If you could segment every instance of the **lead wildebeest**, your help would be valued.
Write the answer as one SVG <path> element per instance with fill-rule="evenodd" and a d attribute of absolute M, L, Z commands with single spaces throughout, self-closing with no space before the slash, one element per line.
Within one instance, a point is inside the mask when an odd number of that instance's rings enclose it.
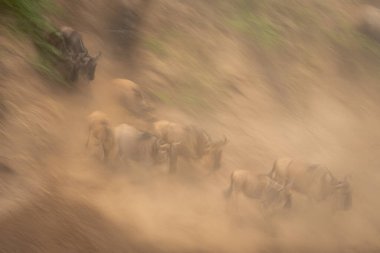
<path fill-rule="evenodd" d="M 182 158 L 188 161 L 192 161 L 209 160 L 211 163 L 211 169 L 215 170 L 220 168 L 223 150 L 228 141 L 226 137 L 224 139 L 217 141 L 213 141 L 206 131 L 203 129 L 194 125 L 183 125 L 176 123 L 163 120 L 154 122 L 153 127 L 153 133 L 164 140 L 165 142 L 170 144 L 170 172 L 175 172 L 177 169 L 177 164 L 178 158 Z"/>
<path fill-rule="evenodd" d="M 230 182 L 229 188 L 224 192 L 226 198 L 235 200 L 240 193 L 247 197 L 253 199 L 258 200 L 261 205 L 264 209 L 270 209 L 274 210 L 284 208 L 290 208 L 292 203 L 292 197 L 288 185 L 283 185 L 270 178 L 268 175 L 260 174 L 255 174 L 247 170 L 236 170 L 231 173 Z"/>
<path fill-rule="evenodd" d="M 347 178 L 340 180 L 334 177 L 330 171 L 326 166 L 319 164 L 313 164 L 285 157 L 276 160 L 269 174 L 270 177 L 281 184 L 290 184 L 292 190 L 307 196 L 311 201 L 324 201 L 329 199 L 333 201 L 333 204 L 336 209 L 347 210 L 351 208 L 352 202 L 352 195 L 351 186 Z"/>
<path fill-rule="evenodd" d="M 97 56 L 93 57 L 88 54 L 88 50 L 84 45 L 81 34 L 77 31 L 70 27 L 64 26 L 57 31 L 49 34 L 48 38 L 48 42 L 58 49 L 62 55 L 64 67 L 68 73 L 67 79 L 72 82 L 78 81 L 80 74 L 84 74 L 89 81 L 94 80 L 95 76 L 95 72 L 97 65 L 97 61 L 102 53 L 99 52 Z"/>

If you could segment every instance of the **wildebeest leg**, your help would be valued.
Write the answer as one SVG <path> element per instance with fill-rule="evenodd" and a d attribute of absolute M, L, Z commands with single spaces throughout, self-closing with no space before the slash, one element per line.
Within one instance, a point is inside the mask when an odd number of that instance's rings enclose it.
<path fill-rule="evenodd" d="M 229 199 L 230 210 L 236 214 L 239 214 L 239 193 L 243 193 L 245 195 L 239 187 L 233 186 L 233 187 L 230 200 Z"/>
<path fill-rule="evenodd" d="M 231 174 L 229 187 L 224 192 L 224 196 L 226 199 L 230 198 L 234 190 L 234 181 L 233 174 Z"/>
<path fill-rule="evenodd" d="M 225 191 L 224 192 L 224 196 L 226 199 L 226 211 L 229 213 L 237 213 L 238 209 L 238 195 L 231 184 L 229 188 Z"/>
<path fill-rule="evenodd" d="M 288 199 L 286 199 L 286 201 L 284 205 L 285 210 L 286 209 L 290 209 L 291 208 L 293 204 L 292 201 L 292 197 L 288 197 Z"/>
<path fill-rule="evenodd" d="M 68 79 L 70 82 L 74 82 L 77 81 L 77 80 L 79 76 L 79 71 L 78 67 L 76 63 L 70 62 L 70 66 L 69 70 L 70 68 Z"/>
<path fill-rule="evenodd" d="M 104 162 L 106 157 L 104 149 L 103 144 L 99 144 L 101 145 L 98 145 L 100 151 L 99 158 L 100 161 Z"/>
<path fill-rule="evenodd" d="M 238 213 L 239 210 L 238 205 L 238 201 L 239 193 L 244 193 L 243 190 L 241 183 L 240 183 L 237 181 L 235 181 L 234 174 L 231 174 L 229 188 L 224 191 L 224 197 L 226 198 L 227 202 L 226 201 L 227 207 L 226 205 L 227 212 Z"/>
<path fill-rule="evenodd" d="M 89 145 L 90 139 L 92 132 L 93 131 L 89 131 L 88 137 L 86 142 L 86 146 L 88 149 Z"/>
<path fill-rule="evenodd" d="M 213 167 L 212 168 L 213 170 L 217 170 L 221 167 L 222 151 L 218 151 L 215 155 L 213 163 Z"/>
<path fill-rule="evenodd" d="M 270 212 L 269 208 L 267 204 L 264 200 L 260 199 L 258 202 L 259 213 L 264 217 L 265 217 L 265 215 L 269 212 Z"/>
<path fill-rule="evenodd" d="M 317 196 L 316 198 L 315 194 L 309 192 L 309 193 L 306 194 L 307 200 L 308 200 L 310 204 L 313 208 L 317 206 L 316 204 L 319 202 Z"/>
<path fill-rule="evenodd" d="M 102 147 L 102 148 L 104 155 L 104 161 L 107 162 L 110 160 L 110 153 L 108 149 L 107 148 L 103 142 Z"/>
<path fill-rule="evenodd" d="M 169 172 L 171 173 L 175 173 L 177 170 L 177 166 L 178 156 L 176 155 L 172 156 L 171 156 L 169 160 Z"/>
<path fill-rule="evenodd" d="M 177 170 L 178 155 L 177 148 L 172 145 L 170 145 L 169 152 L 169 172 L 171 173 L 175 173 Z"/>
<path fill-rule="evenodd" d="M 91 152 L 92 156 L 93 156 L 98 160 L 101 162 L 103 162 L 105 157 L 103 148 L 101 144 L 95 144 L 97 145 L 93 145 L 93 148 Z"/>

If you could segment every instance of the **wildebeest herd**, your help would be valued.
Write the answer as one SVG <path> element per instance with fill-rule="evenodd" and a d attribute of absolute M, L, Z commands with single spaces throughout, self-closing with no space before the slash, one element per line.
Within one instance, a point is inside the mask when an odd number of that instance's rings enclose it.
<path fill-rule="evenodd" d="M 186 125 L 163 120 L 152 120 L 153 108 L 148 104 L 144 93 L 137 84 L 132 81 L 124 79 L 114 79 L 112 83 L 121 106 L 125 107 L 129 112 L 148 120 L 149 130 L 143 131 L 131 125 L 124 123 L 113 127 L 110 119 L 104 112 L 94 111 L 88 117 L 88 123 L 89 129 L 86 146 L 99 160 L 107 164 L 118 163 L 127 166 L 131 163 L 153 167 L 157 165 L 167 164 L 169 173 L 176 173 L 178 168 L 178 161 L 181 160 L 188 164 L 197 164 L 201 161 L 206 161 L 206 166 L 209 171 L 215 171 L 222 166 L 223 149 L 228 142 L 226 137 L 219 140 L 213 140 L 204 128 L 193 125 Z M 229 187 L 223 193 L 228 200 L 234 200 L 239 194 L 259 201 L 264 209 L 273 207 L 286 208 L 292 208 L 293 192 L 306 196 L 312 202 L 321 202 L 330 200 L 335 210 L 350 210 L 352 203 L 352 197 L 351 186 L 347 178 L 339 181 L 326 166 L 318 164 L 311 164 L 289 158 L 280 158 L 275 161 L 272 170 L 265 174 L 256 174 L 247 170 L 235 170 L 231 174 Z M 55 47 L 61 51 L 68 66 L 70 81 L 75 81 L 82 71 L 89 80 L 94 79 L 97 60 L 99 56 L 91 57 L 84 45 L 80 34 L 72 28 L 64 27 L 57 33 L 51 35 L 49 40 Z"/>
<path fill-rule="evenodd" d="M 112 127 L 109 119 L 106 114 L 100 111 L 94 111 L 88 116 L 89 130 L 86 146 L 94 150 L 97 158 L 107 163 L 118 162 L 128 163 L 132 161 L 150 165 L 158 165 L 167 162 L 170 173 L 176 173 L 178 159 L 182 159 L 191 163 L 202 160 L 207 160 L 211 162 L 210 168 L 214 170 L 220 168 L 223 150 L 223 148 L 227 142 L 226 136 L 223 140 L 214 141 L 205 130 L 194 125 L 184 125 L 162 120 L 152 122 L 150 131 L 142 131 L 133 126 L 124 123 L 117 126 Z"/>
<path fill-rule="evenodd" d="M 352 203 L 352 192 L 350 183 L 347 177 L 342 180 L 338 180 L 327 167 L 321 164 L 317 164 L 307 163 L 303 161 L 292 159 L 288 157 L 282 157 L 275 161 L 271 171 L 266 174 L 255 174 L 246 170 L 237 170 L 231 173 L 230 186 L 225 192 L 226 197 L 236 197 L 237 194 L 242 194 L 247 197 L 259 200 L 264 208 L 271 208 L 275 207 L 284 208 L 290 208 L 292 204 L 293 193 L 301 194 L 306 197 L 311 203 L 321 203 L 326 202 L 330 203 L 333 210 L 347 210 L 351 209 Z"/>

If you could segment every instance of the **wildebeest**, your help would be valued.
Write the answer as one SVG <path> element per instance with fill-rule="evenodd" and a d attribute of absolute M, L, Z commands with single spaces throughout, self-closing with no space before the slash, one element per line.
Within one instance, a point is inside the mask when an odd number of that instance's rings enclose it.
<path fill-rule="evenodd" d="M 211 169 L 215 170 L 220 168 L 223 150 L 228 141 L 226 137 L 222 140 L 217 141 L 213 141 L 204 129 L 201 128 L 194 125 L 183 125 L 163 120 L 154 122 L 153 127 L 153 133 L 161 138 L 166 142 L 170 144 L 170 171 L 174 173 L 177 169 L 177 162 L 178 158 L 182 158 L 188 161 L 192 161 L 204 159 L 209 159 L 212 164 Z"/>
<path fill-rule="evenodd" d="M 288 185 L 283 185 L 270 178 L 268 175 L 262 174 L 255 174 L 247 170 L 236 170 L 231 173 L 229 188 L 224 192 L 226 199 L 232 198 L 236 200 L 238 194 L 242 194 L 249 198 L 258 200 L 264 209 L 271 209 L 273 210 L 281 208 L 290 208 L 292 204 L 292 196 L 289 190 Z"/>
<path fill-rule="evenodd" d="M 134 127 L 127 124 L 122 124 L 115 127 L 114 132 L 115 143 L 117 148 L 118 157 L 123 161 L 133 161 L 138 162 L 141 164 L 154 165 L 158 165 L 169 161 L 169 144 L 165 143 L 159 138 L 149 133 L 145 132 L 139 130 Z"/>
<path fill-rule="evenodd" d="M 89 131 L 86 144 L 87 148 L 95 149 L 96 155 L 100 160 L 105 161 L 111 159 L 113 154 L 115 146 L 114 134 L 109 119 L 106 114 L 100 111 L 93 111 L 88 117 L 88 129 Z"/>
<path fill-rule="evenodd" d="M 347 179 L 339 180 L 335 178 L 326 166 L 319 164 L 312 164 L 296 160 L 287 157 L 276 159 L 271 172 L 270 170 L 269 177 L 281 184 L 290 184 L 291 190 L 306 195 L 311 201 L 324 201 L 331 198 L 334 202 L 333 203 L 337 209 L 347 210 L 351 208 L 352 201 L 351 186 Z"/>
<path fill-rule="evenodd" d="M 105 162 L 110 162 L 114 164 L 120 161 L 125 162 L 134 161 L 141 164 L 154 165 L 158 165 L 169 161 L 169 151 L 170 145 L 164 142 L 159 138 L 149 133 L 141 131 L 127 124 L 122 124 L 112 127 L 106 114 L 100 111 L 93 111 L 88 117 L 89 131 L 86 146 L 90 149 L 94 149 L 98 158 Z"/>
<path fill-rule="evenodd" d="M 77 81 L 81 73 L 85 75 L 89 81 L 94 80 L 95 76 L 95 72 L 97 65 L 97 61 L 101 54 L 100 51 L 97 56 L 93 57 L 89 55 L 87 50 L 83 43 L 82 37 L 80 33 L 72 28 L 71 27 L 63 26 L 57 31 L 49 34 L 48 38 L 48 42 L 52 45 L 59 50 L 62 55 L 63 59 L 62 59 L 67 72 L 69 73 L 67 79 L 72 82 Z"/>
<path fill-rule="evenodd" d="M 169 143 L 177 142 L 183 140 L 187 130 L 186 131 L 186 126 L 181 124 L 176 123 L 165 120 L 159 120 L 155 122 L 154 121 L 152 131 L 155 135 L 160 137 L 161 138 L 165 141 Z"/>
<path fill-rule="evenodd" d="M 141 89 L 136 83 L 130 80 L 117 78 L 112 80 L 112 84 L 116 87 L 117 99 L 120 101 L 121 105 L 133 113 L 133 114 L 138 115 L 145 114 L 152 110 L 152 109 L 148 104 L 143 91 Z"/>
<path fill-rule="evenodd" d="M 372 6 L 366 6 L 362 8 L 359 26 L 359 30 L 361 31 L 368 36 L 380 42 L 380 9 Z"/>

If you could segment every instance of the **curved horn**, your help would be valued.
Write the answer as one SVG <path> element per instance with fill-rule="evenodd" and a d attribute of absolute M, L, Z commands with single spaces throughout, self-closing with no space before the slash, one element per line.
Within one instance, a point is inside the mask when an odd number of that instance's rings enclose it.
<path fill-rule="evenodd" d="M 202 131 L 208 142 L 211 142 L 211 138 L 208 133 L 204 130 L 202 130 Z"/>
<path fill-rule="evenodd" d="M 228 142 L 228 140 L 226 136 L 224 135 L 222 136 L 224 136 L 222 140 L 218 142 L 218 146 L 221 146 L 219 147 L 226 145 Z"/>
<path fill-rule="evenodd" d="M 346 185 L 345 184 L 344 182 L 339 182 L 335 184 L 335 188 L 337 189 L 342 188 Z"/>
<path fill-rule="evenodd" d="M 166 143 L 162 144 L 160 144 L 160 148 L 166 148 L 170 146 L 170 144 Z"/>
<path fill-rule="evenodd" d="M 170 144 L 174 146 L 182 144 L 182 141 L 177 141 L 179 142 L 172 142 L 174 143 Z"/>

